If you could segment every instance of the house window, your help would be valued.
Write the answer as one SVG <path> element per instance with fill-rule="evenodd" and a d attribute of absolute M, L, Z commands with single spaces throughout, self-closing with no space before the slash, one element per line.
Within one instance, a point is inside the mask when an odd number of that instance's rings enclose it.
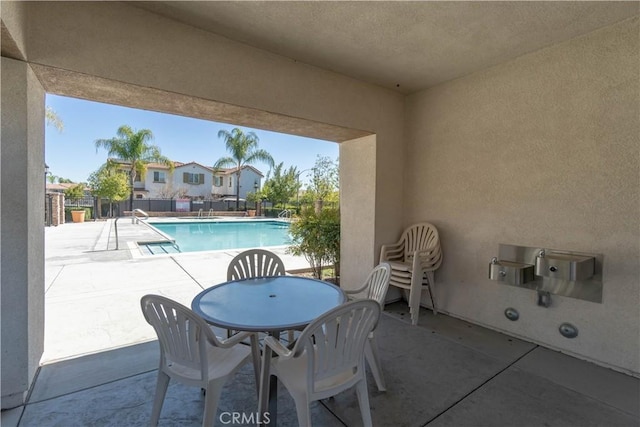
<path fill-rule="evenodd" d="M 139 174 L 136 174 L 134 180 L 134 182 L 141 182 L 141 178 Z"/>
<path fill-rule="evenodd" d="M 165 173 L 160 171 L 154 171 L 153 174 L 153 182 L 158 183 L 165 183 Z"/>
<path fill-rule="evenodd" d="M 229 178 L 229 182 L 228 187 L 231 187 L 232 185 L 232 180 L 230 176 Z"/>
<path fill-rule="evenodd" d="M 183 182 L 185 183 L 197 185 L 204 184 L 204 174 L 199 174 L 189 173 L 185 172 L 184 174 L 183 172 Z"/>
<path fill-rule="evenodd" d="M 222 187 L 223 185 L 224 180 L 223 177 L 219 176 L 214 176 L 214 186 L 218 187 Z"/>

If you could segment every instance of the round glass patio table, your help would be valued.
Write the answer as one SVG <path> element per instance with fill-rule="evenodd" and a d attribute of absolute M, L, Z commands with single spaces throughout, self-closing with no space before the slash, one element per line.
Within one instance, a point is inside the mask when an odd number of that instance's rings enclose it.
<path fill-rule="evenodd" d="M 281 331 L 297 329 L 301 330 L 316 318 L 328 311 L 346 302 L 346 296 L 340 288 L 328 282 L 296 276 L 276 276 L 245 279 L 227 282 L 208 288 L 197 295 L 192 302 L 192 309 L 209 323 L 226 329 L 238 331 L 265 332 L 278 338 Z M 258 417 L 261 421 L 268 419 L 270 425 L 277 425 L 277 381 L 270 377 L 270 363 L 261 363 L 258 413 L 263 414 L 269 407 L 269 418 Z M 271 347 L 265 345 L 263 358 L 268 361 L 272 355 Z M 259 426 L 265 422 L 259 421 Z"/>

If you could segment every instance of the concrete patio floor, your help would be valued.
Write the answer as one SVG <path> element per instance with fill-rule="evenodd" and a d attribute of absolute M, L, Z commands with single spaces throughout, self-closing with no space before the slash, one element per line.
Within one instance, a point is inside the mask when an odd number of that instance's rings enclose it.
<path fill-rule="evenodd" d="M 113 221 L 70 224 L 45 229 L 46 258 L 45 349 L 40 370 L 25 406 L 2 412 L 1 426 L 147 426 L 155 389 L 158 348 L 153 331 L 140 314 L 139 298 L 146 293 L 160 293 L 188 305 L 200 290 L 225 280 L 227 264 L 237 251 L 224 251 L 144 257 L 133 256 L 126 242 L 155 239 L 152 233 L 125 220 L 119 220 L 120 250 L 114 251 Z M 381 359 L 388 390 L 378 393 L 372 377 L 368 376 L 372 416 L 375 426 L 640 426 L 640 380 L 491 330 L 422 309 L 419 326 L 411 326 L 404 302 L 388 304 L 377 328 Z M 200 426 L 204 400 L 199 390 L 171 383 L 163 409 L 160 426 Z M 314 403 L 312 417 L 315 426 L 361 426 L 355 391 L 347 391 L 332 399 Z M 254 413 L 258 409 L 252 367 L 247 364 L 224 389 L 217 415 L 235 412 Z M 284 388 L 279 389 L 278 426 L 297 426 L 294 403 Z M 303 258 L 287 256 L 283 247 L 275 249 L 289 270 L 308 266 Z M 223 417 L 215 425 L 231 425 Z"/>

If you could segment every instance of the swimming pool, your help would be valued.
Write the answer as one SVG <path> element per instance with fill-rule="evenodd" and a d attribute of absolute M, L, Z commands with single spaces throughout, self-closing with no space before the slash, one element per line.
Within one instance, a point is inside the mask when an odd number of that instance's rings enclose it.
<path fill-rule="evenodd" d="M 244 221 L 199 221 L 169 222 L 154 222 L 148 223 L 175 240 L 180 252 L 190 252 L 214 250 L 252 248 L 257 247 L 290 245 L 289 223 L 281 221 L 248 220 Z M 158 251 L 154 251 L 156 245 L 146 245 L 151 254 L 177 252 L 177 250 L 166 247 L 172 245 L 162 244 Z"/>

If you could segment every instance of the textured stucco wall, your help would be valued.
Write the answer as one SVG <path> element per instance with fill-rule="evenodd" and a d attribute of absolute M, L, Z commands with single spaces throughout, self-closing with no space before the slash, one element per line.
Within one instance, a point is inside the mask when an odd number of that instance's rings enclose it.
<path fill-rule="evenodd" d="M 359 139 L 346 142 L 340 145 L 340 197 L 341 223 L 347 223 L 351 226 L 341 228 L 341 265 L 362 265 L 366 266 L 375 255 L 375 236 L 367 231 L 375 228 L 375 219 L 376 199 L 369 195 L 375 194 L 376 180 L 376 136 L 368 136 Z M 345 279 L 341 271 L 341 286 L 352 289 L 359 288 L 364 280 Z M 343 235 L 359 235 L 359 239 L 343 239 Z M 360 188 L 360 191 L 345 192 L 344 189 Z"/>
<path fill-rule="evenodd" d="M 404 203 L 406 224 L 429 219 L 440 229 L 445 261 L 437 274 L 438 299 L 442 308 L 452 314 L 622 370 L 640 373 L 640 302 L 639 115 L 639 37 L 638 18 L 632 19 L 539 51 L 495 67 L 427 90 L 407 98 L 407 135 Z M 497 256 L 499 243 L 604 254 L 603 304 L 555 296 L 551 308 L 538 308 L 534 291 L 504 285 L 487 280 L 489 258 Z M 578 326 L 580 337 L 569 341 L 558 334 L 558 324 L 567 321 Z M 516 307 L 522 316 L 518 322 L 509 322 L 502 313 L 506 307 Z"/>
<path fill-rule="evenodd" d="M 2 55 L 4 56 L 23 60 L 25 55 L 27 34 L 26 25 L 27 19 L 26 6 L 24 2 L 10 1 L 2 1 L 0 4 L 1 33 Z"/>
<path fill-rule="evenodd" d="M 23 62 L 2 58 L 1 67 L 2 100 L 1 169 L 1 208 L 0 221 L 2 230 L 1 251 L 1 312 L 2 409 L 20 405 L 37 368 L 43 350 L 44 332 L 44 178 L 44 91 L 28 65 Z"/>

